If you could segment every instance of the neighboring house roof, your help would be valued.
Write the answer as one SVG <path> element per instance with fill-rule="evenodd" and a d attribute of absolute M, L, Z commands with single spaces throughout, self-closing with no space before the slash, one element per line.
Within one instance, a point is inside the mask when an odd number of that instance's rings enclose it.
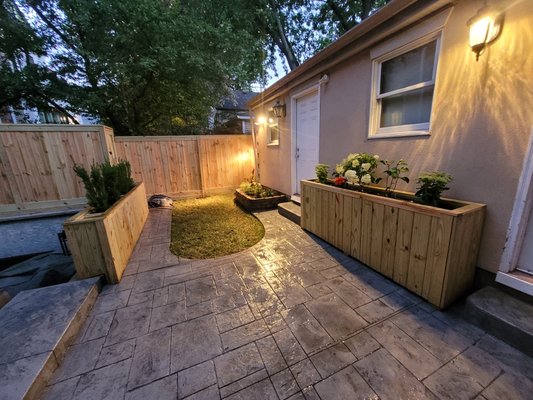
<path fill-rule="evenodd" d="M 261 96 L 256 96 L 249 101 L 248 105 L 252 108 L 263 102 L 267 102 L 320 73 L 327 73 L 327 69 L 347 59 L 419 20 L 447 6 L 453 4 L 453 0 L 392 0 L 392 1 L 354 27 L 330 45 L 309 59 L 285 76 L 266 89 Z"/>
<path fill-rule="evenodd" d="M 230 95 L 223 99 L 222 104 L 216 107 L 217 110 L 226 111 L 248 111 L 248 102 L 260 93 L 254 92 L 248 92 L 240 91 L 236 90 Z"/>

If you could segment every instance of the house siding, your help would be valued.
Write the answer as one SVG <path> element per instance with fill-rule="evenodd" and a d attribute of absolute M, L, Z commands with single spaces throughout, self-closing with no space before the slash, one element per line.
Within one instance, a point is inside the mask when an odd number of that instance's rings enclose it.
<path fill-rule="evenodd" d="M 497 272 L 505 242 L 518 182 L 533 123 L 533 53 L 533 0 L 499 2 L 505 9 L 505 19 L 501 34 L 476 61 L 474 53 L 469 49 L 467 21 L 484 5 L 484 1 L 469 1 L 463 0 L 454 6 L 444 27 L 433 103 L 430 136 L 386 139 L 368 139 L 372 66 L 370 48 L 326 71 L 330 79 L 320 90 L 320 161 L 333 166 L 350 152 L 367 152 L 391 159 L 405 158 L 409 164 L 412 181 L 400 189 L 415 190 L 415 177 L 424 170 L 443 170 L 453 175 L 454 180 L 445 196 L 487 204 L 487 212 L 478 262 L 478 266 L 489 271 Z M 317 81 L 319 75 L 284 96 L 288 107 L 287 116 L 282 122 L 282 136 L 279 149 L 264 153 L 259 160 L 261 175 L 267 178 L 266 184 L 286 193 L 290 192 L 290 175 L 292 155 L 290 151 L 290 95 Z M 406 30 L 389 39 L 393 41 L 410 32 Z"/>

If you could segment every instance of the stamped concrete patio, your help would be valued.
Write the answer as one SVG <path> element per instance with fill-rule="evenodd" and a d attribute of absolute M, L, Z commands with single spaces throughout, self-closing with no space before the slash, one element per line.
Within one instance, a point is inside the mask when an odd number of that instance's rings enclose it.
<path fill-rule="evenodd" d="M 481 400 L 530 399 L 533 392 L 533 360 L 509 346 L 447 312 L 439 311 L 421 299 L 310 235 L 274 211 L 257 214 L 267 229 L 265 238 L 255 246 L 241 253 L 213 260 L 193 261 L 179 259 L 169 253 L 170 210 L 153 210 L 121 284 L 104 287 L 84 328 L 69 350 L 62 366 L 54 375 L 43 398 L 56 400 L 63 399 L 251 399 L 476 399 Z"/>

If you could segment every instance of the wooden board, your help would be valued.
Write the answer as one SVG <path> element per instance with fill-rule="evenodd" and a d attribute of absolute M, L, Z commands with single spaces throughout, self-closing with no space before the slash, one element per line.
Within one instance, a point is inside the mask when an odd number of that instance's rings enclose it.
<path fill-rule="evenodd" d="M 7 209 L 12 205 L 17 209 L 35 208 L 35 205 L 41 203 L 43 208 L 55 202 L 66 202 L 84 197 L 85 192 L 82 184 L 73 171 L 74 165 L 79 164 L 89 168 L 94 163 L 103 162 L 106 158 L 114 162 L 113 151 L 113 138 L 111 129 L 101 126 L 29 125 L 1 125 L 0 130 L 0 211 Z"/>
<path fill-rule="evenodd" d="M 72 255 L 78 276 L 84 278 L 104 274 L 108 282 L 113 283 L 119 282 L 126 267 L 129 259 L 140 236 L 148 215 L 148 210 L 144 185 L 140 183 L 113 206 L 100 216 L 92 216 L 85 210 L 68 219 L 64 225 L 69 247 Z"/>
<path fill-rule="evenodd" d="M 452 210 L 435 208 L 406 201 L 357 192 L 309 181 L 302 181 L 302 213 L 304 217 L 302 227 L 323 239 L 441 308 L 446 307 L 466 292 L 472 283 L 484 218 L 485 205 L 451 200 L 459 206 Z"/>
<path fill-rule="evenodd" d="M 193 195 L 212 193 L 222 189 L 233 189 L 239 186 L 244 179 L 249 178 L 254 165 L 252 138 L 248 135 L 199 135 L 197 136 L 134 137 L 115 137 L 115 144 L 118 158 L 125 159 L 131 163 L 134 180 L 145 182 L 148 195 L 162 193 L 176 197 L 189 197 Z"/>

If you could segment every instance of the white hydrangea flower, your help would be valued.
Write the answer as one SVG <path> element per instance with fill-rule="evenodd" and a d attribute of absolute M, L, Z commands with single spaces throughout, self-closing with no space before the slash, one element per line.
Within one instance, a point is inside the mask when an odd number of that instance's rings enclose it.
<path fill-rule="evenodd" d="M 379 154 L 378 156 L 377 154 L 372 157 L 377 161 L 381 160 L 380 159 Z"/>
<path fill-rule="evenodd" d="M 336 171 L 338 174 L 342 174 L 344 171 L 343 165 L 339 164 L 337 164 L 336 167 Z"/>
<path fill-rule="evenodd" d="M 352 167 L 356 168 L 360 164 L 358 159 L 354 159 L 352 162 Z"/>
<path fill-rule="evenodd" d="M 344 175 L 348 182 L 352 183 L 356 183 L 358 179 L 356 172 L 352 170 L 347 170 Z"/>
<path fill-rule="evenodd" d="M 370 174 L 366 174 L 361 178 L 361 182 L 365 184 L 371 183 L 371 178 Z"/>
<path fill-rule="evenodd" d="M 371 164 L 369 163 L 363 163 L 361 166 L 364 171 L 368 171 L 371 167 Z"/>

